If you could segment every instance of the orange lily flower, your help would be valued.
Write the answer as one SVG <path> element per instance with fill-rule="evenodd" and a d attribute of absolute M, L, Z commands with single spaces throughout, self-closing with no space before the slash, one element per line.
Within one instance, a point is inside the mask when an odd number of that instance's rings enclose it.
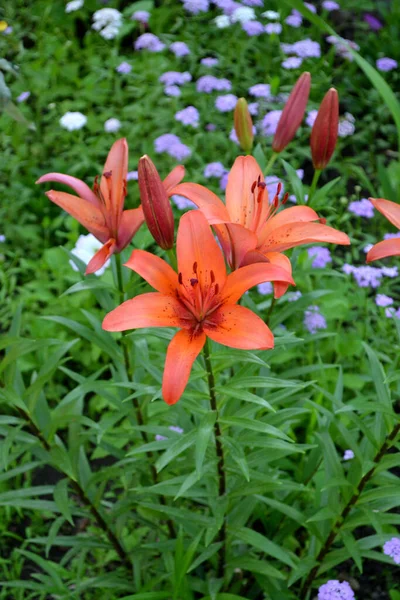
<path fill-rule="evenodd" d="M 221 201 L 219 197 L 205 187 L 194 183 L 179 184 L 172 190 L 172 194 L 179 194 L 191 200 L 203 213 L 216 232 L 228 262 L 234 270 L 249 264 L 263 262 L 274 264 L 292 272 L 290 259 L 281 252 L 299 245 L 317 242 L 327 242 L 347 245 L 351 242 L 346 234 L 328 226 L 310 206 L 296 206 L 279 211 L 280 206 L 286 203 L 286 198 L 280 203 L 277 193 L 271 204 L 268 199 L 268 192 L 261 169 L 253 156 L 238 156 L 229 174 L 226 192 L 226 205 Z M 280 298 L 286 291 L 289 285 L 279 282 L 274 285 L 275 298 Z"/>
<path fill-rule="evenodd" d="M 227 275 L 224 258 L 206 219 L 200 211 L 194 210 L 186 213 L 180 220 L 177 237 L 178 274 L 161 258 L 143 250 L 135 250 L 125 265 L 139 274 L 157 291 L 143 294 L 125 302 L 105 316 L 102 327 L 108 331 L 119 331 L 148 327 L 180 327 L 168 346 L 162 385 L 163 398 L 169 404 L 175 404 L 183 393 L 189 378 L 193 363 L 205 344 L 207 337 L 226 346 L 242 349 L 271 349 L 274 345 L 273 334 L 261 318 L 248 309 L 237 304 L 240 297 L 252 286 L 268 281 L 280 281 L 289 284 L 294 282 L 285 269 L 272 265 L 253 264 Z"/>
<path fill-rule="evenodd" d="M 46 193 L 49 199 L 71 215 L 103 244 L 102 248 L 94 255 L 87 266 L 86 274 L 93 273 L 102 267 L 112 254 L 121 252 L 130 242 L 144 221 L 144 215 L 141 207 L 127 210 L 123 210 L 124 202 L 127 192 L 128 146 L 125 138 L 115 141 L 109 152 L 99 183 L 96 177 L 92 191 L 83 181 L 74 177 L 60 173 L 51 173 L 41 176 L 36 183 L 55 182 L 64 184 L 72 188 L 79 196 L 63 192 L 52 190 Z M 184 174 L 184 167 L 178 166 L 168 176 L 163 182 L 168 192 L 180 182 Z"/>
<path fill-rule="evenodd" d="M 396 256 L 400 255 L 400 238 L 389 239 L 384 240 L 374 245 L 367 254 L 367 263 L 390 256 Z M 388 220 L 400 230 L 400 205 L 394 202 L 384 199 L 379 199 L 369 198 L 370 201 L 378 211 L 382 213 Z"/>

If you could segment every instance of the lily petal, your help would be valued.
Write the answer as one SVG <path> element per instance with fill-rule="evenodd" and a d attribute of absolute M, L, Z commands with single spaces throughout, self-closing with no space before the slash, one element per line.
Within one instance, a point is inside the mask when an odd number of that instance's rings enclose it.
<path fill-rule="evenodd" d="M 178 165 L 171 171 L 163 181 L 164 188 L 169 196 L 171 191 L 171 190 L 181 182 L 184 177 L 185 173 L 185 167 L 182 165 Z"/>
<path fill-rule="evenodd" d="M 192 284 L 193 279 L 197 279 L 200 285 L 200 289 L 204 290 L 213 283 L 213 280 L 218 283 L 220 290 L 224 286 L 226 279 L 226 268 L 222 252 L 217 243 L 212 233 L 209 225 L 204 215 L 198 210 L 193 210 L 186 213 L 181 217 L 177 237 L 177 255 L 179 272 L 182 273 L 183 283 L 190 288 Z"/>
<path fill-rule="evenodd" d="M 126 301 L 105 316 L 102 325 L 103 329 L 109 331 L 123 331 L 131 329 L 150 327 L 176 327 L 181 326 L 181 321 L 179 314 L 182 309 L 180 304 L 174 297 L 156 292 L 152 292 L 137 296 L 132 299 Z"/>
<path fill-rule="evenodd" d="M 350 240 L 346 234 L 326 225 L 319 223 L 300 222 L 286 225 L 273 230 L 267 237 L 263 243 L 258 249 L 262 252 L 276 251 L 280 252 L 299 245 L 317 242 L 326 242 L 344 245 L 350 245 Z"/>
<path fill-rule="evenodd" d="M 235 269 L 241 266 L 244 256 L 250 251 L 256 248 L 257 244 L 257 237 L 255 233 L 236 223 L 225 223 L 227 224 L 213 225 L 222 247 L 225 256 L 232 269 Z"/>
<path fill-rule="evenodd" d="M 292 267 L 290 259 L 285 255 L 281 253 L 277 252 L 268 252 L 264 254 L 265 258 L 269 261 L 271 265 L 275 265 L 283 269 L 292 277 Z M 285 294 L 290 284 L 284 282 L 276 281 L 274 284 L 274 297 L 277 299 Z"/>
<path fill-rule="evenodd" d="M 250 310 L 239 305 L 226 305 L 215 311 L 212 321 L 207 321 L 204 325 L 204 331 L 208 337 L 220 344 L 239 349 L 270 349 L 274 347 L 274 338 L 272 333 L 262 319 Z"/>
<path fill-rule="evenodd" d="M 92 190 L 85 183 L 79 179 L 72 176 L 67 175 L 60 173 L 49 173 L 42 176 L 36 181 L 36 184 L 48 182 L 57 182 L 68 186 L 72 188 L 78 195 L 80 197 L 94 205 L 100 208 L 100 204 L 99 200 Z"/>
<path fill-rule="evenodd" d="M 290 284 L 294 284 L 291 274 L 286 270 L 278 266 L 263 262 L 261 262 L 242 267 L 231 273 L 228 276 L 226 284 L 222 290 L 221 295 L 224 301 L 229 304 L 233 304 L 250 288 L 261 283 L 268 282 L 274 282 L 279 281 Z"/>
<path fill-rule="evenodd" d="M 107 157 L 104 167 L 103 174 L 100 181 L 100 185 L 101 191 L 111 214 L 111 221 L 113 229 L 117 229 L 122 214 L 126 190 L 126 185 L 128 166 L 128 145 L 126 139 L 123 138 L 116 141 L 112 146 Z M 110 202 L 108 202 L 109 196 L 109 189 L 104 173 L 111 173 L 111 195 Z"/>
<path fill-rule="evenodd" d="M 92 204 L 81 198 L 68 193 L 51 190 L 45 194 L 51 201 L 59 206 L 74 218 L 99 240 L 104 244 L 109 238 L 109 231 L 102 212 Z"/>
<path fill-rule="evenodd" d="M 297 206 L 295 207 L 285 208 L 267 221 L 258 234 L 258 245 L 261 246 L 266 238 L 277 228 L 293 223 L 300 222 L 319 221 L 319 216 L 312 208 L 305 206 Z"/>
<path fill-rule="evenodd" d="M 380 212 L 394 225 L 400 230 L 400 205 L 394 202 L 384 199 L 379 199 L 369 198 L 374 207 Z"/>
<path fill-rule="evenodd" d="M 173 188 L 169 193 L 169 195 L 179 194 L 185 197 L 192 201 L 202 212 L 210 224 L 217 223 L 222 223 L 231 221 L 229 214 L 226 207 L 219 197 L 204 186 L 194 183 L 182 183 Z"/>
<path fill-rule="evenodd" d="M 135 209 L 131 209 L 123 211 L 121 219 L 118 230 L 118 245 L 117 247 L 119 252 L 123 250 L 131 241 L 134 236 L 138 230 L 144 222 L 144 216 L 143 211 L 141 206 Z"/>
<path fill-rule="evenodd" d="M 235 161 L 228 176 L 228 181 L 226 191 L 226 205 L 232 222 L 240 224 L 247 228 L 252 229 L 256 218 L 256 212 L 258 208 L 258 204 L 255 200 L 255 195 L 252 191 L 252 186 L 259 178 L 262 183 L 264 180 L 264 176 L 256 160 L 251 156 L 238 156 Z M 262 201 L 261 214 L 257 218 L 258 223 L 263 222 L 269 207 L 268 204 L 268 192 L 265 188 Z"/>
<path fill-rule="evenodd" d="M 392 239 L 384 240 L 374 245 L 369 251 L 366 258 L 368 263 L 385 257 L 392 256 L 400 255 L 400 238 L 394 238 Z"/>
<path fill-rule="evenodd" d="M 193 363 L 202 349 L 206 341 L 206 337 L 204 333 L 194 335 L 189 331 L 183 329 L 175 334 L 168 347 L 165 364 L 162 386 L 162 392 L 163 398 L 167 404 L 172 405 L 178 401 L 183 393 L 188 382 Z"/>
<path fill-rule="evenodd" d="M 154 288 L 159 292 L 166 294 L 173 294 L 178 286 L 178 277 L 176 273 L 168 263 L 159 257 L 146 251 L 140 250 L 134 250 L 129 259 L 124 265 L 137 273 L 142 277 Z"/>
<path fill-rule="evenodd" d="M 111 256 L 114 252 L 116 247 L 116 243 L 114 239 L 110 239 L 98 250 L 89 262 L 86 269 L 85 274 L 86 275 L 94 273 L 102 267 Z"/>

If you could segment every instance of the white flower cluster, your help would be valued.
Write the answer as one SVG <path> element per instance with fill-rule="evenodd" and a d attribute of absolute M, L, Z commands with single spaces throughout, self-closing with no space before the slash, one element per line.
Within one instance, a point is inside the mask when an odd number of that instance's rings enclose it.
<path fill-rule="evenodd" d="M 116 9 L 112 8 L 104 8 L 97 11 L 93 14 L 93 23 L 92 28 L 99 32 L 103 38 L 108 40 L 112 39 L 116 37 L 122 24 L 122 13 Z"/>
<path fill-rule="evenodd" d="M 65 11 L 67 13 L 73 12 L 78 10 L 83 7 L 84 3 L 84 0 L 72 0 L 66 4 Z"/>
<path fill-rule="evenodd" d="M 61 118 L 59 122 L 61 126 L 69 131 L 80 130 L 87 122 L 87 117 L 80 112 L 73 112 L 67 111 Z"/>

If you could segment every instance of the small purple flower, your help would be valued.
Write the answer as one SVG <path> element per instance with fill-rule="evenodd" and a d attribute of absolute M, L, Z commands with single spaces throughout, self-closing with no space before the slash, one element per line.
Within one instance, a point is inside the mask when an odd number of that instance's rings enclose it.
<path fill-rule="evenodd" d="M 226 170 L 222 163 L 220 162 L 213 162 L 206 165 L 203 173 L 205 178 L 217 177 L 218 178 L 222 177 Z"/>
<path fill-rule="evenodd" d="M 193 202 L 186 198 L 186 197 L 179 195 L 176 194 L 171 197 L 173 201 L 179 210 L 191 209 L 196 207 Z"/>
<path fill-rule="evenodd" d="M 364 15 L 364 20 L 369 26 L 373 31 L 378 31 L 383 28 L 383 24 L 374 16 L 368 13 Z"/>
<path fill-rule="evenodd" d="M 396 564 L 400 565 L 400 538 L 398 537 L 393 537 L 392 539 L 388 541 L 384 544 L 383 549 L 384 554 L 391 557 L 395 563 Z"/>
<path fill-rule="evenodd" d="M 380 58 L 376 61 L 376 65 L 377 69 L 383 72 L 387 72 L 397 68 L 398 64 L 399 63 L 395 60 L 391 58 L 387 57 L 382 57 L 384 58 Z"/>
<path fill-rule="evenodd" d="M 290 292 L 286 294 L 286 297 L 287 301 L 291 302 L 295 302 L 296 301 L 302 297 L 302 293 L 300 291 L 296 291 L 294 292 Z"/>
<path fill-rule="evenodd" d="M 303 180 L 304 176 L 304 169 L 297 169 L 296 172 L 297 175 L 300 180 Z"/>
<path fill-rule="evenodd" d="M 116 118 L 111 118 L 107 120 L 106 120 L 104 124 L 104 130 L 108 133 L 114 133 L 118 131 L 121 127 L 122 125 L 120 121 Z"/>
<path fill-rule="evenodd" d="M 154 142 L 154 146 L 156 153 L 160 153 L 165 152 L 174 158 L 178 160 L 183 160 L 191 155 L 191 150 L 186 145 L 182 143 L 179 137 L 174 134 L 163 134 L 157 138 Z"/>
<path fill-rule="evenodd" d="M 349 204 L 348 208 L 349 212 L 361 217 L 370 218 L 374 217 L 374 208 L 371 202 L 368 199 L 364 198 L 359 201 L 354 201 Z"/>
<path fill-rule="evenodd" d="M 224 11 L 224 15 L 228 16 L 232 15 L 234 11 L 241 7 L 242 5 L 237 2 L 233 0 L 214 0 L 214 3 L 216 6 Z"/>
<path fill-rule="evenodd" d="M 0 235 L 0 243 L 4 243 L 6 240 L 6 239 L 5 235 L 1 234 Z"/>
<path fill-rule="evenodd" d="M 198 92 L 209 93 L 216 91 L 230 91 L 232 86 L 229 80 L 223 78 L 219 79 L 217 77 L 210 75 L 206 75 L 199 78 L 196 83 L 196 88 Z"/>
<path fill-rule="evenodd" d="M 393 298 L 390 297 L 384 294 L 377 294 L 375 301 L 376 305 L 380 307 L 386 307 L 392 305 L 394 302 Z"/>
<path fill-rule="evenodd" d="M 230 133 L 229 138 L 229 139 L 235 143 L 235 144 L 239 145 L 239 141 L 235 130 L 233 127 Z M 257 132 L 256 128 L 253 124 L 253 134 L 256 134 Z"/>
<path fill-rule="evenodd" d="M 320 58 L 321 54 L 320 44 L 319 43 L 307 38 L 308 39 L 301 40 L 293 44 L 293 52 L 298 56 L 302 58 Z"/>
<path fill-rule="evenodd" d="M 191 151 L 189 147 L 184 144 L 180 142 L 178 144 L 171 146 L 167 152 L 171 157 L 175 158 L 179 161 L 181 161 L 191 156 Z"/>
<path fill-rule="evenodd" d="M 294 44 L 282 43 L 281 42 L 280 47 L 281 49 L 284 54 L 293 54 L 294 52 L 293 48 Z"/>
<path fill-rule="evenodd" d="M 219 61 L 217 58 L 210 57 L 206 57 L 200 60 L 201 64 L 205 66 L 210 68 L 218 65 Z"/>
<path fill-rule="evenodd" d="M 181 95 L 181 91 L 179 87 L 176 85 L 169 85 L 164 87 L 164 93 L 168 96 L 177 97 Z"/>
<path fill-rule="evenodd" d="M 168 438 L 162 435 L 158 434 L 156 434 L 155 439 L 157 441 L 164 441 L 168 439 Z"/>
<path fill-rule="evenodd" d="M 116 67 L 116 71 L 121 74 L 128 74 L 131 72 L 132 68 L 132 66 L 127 62 L 125 61 L 121 63 Z"/>
<path fill-rule="evenodd" d="M 253 36 L 258 36 L 264 33 L 265 29 L 263 24 L 257 21 L 247 21 L 243 23 L 242 24 L 242 29 L 246 32 L 248 36 L 252 37 Z"/>
<path fill-rule="evenodd" d="M 184 432 L 184 431 L 181 427 L 172 425 L 173 426 L 169 426 L 169 430 L 173 431 L 179 434 L 183 434 Z"/>
<path fill-rule="evenodd" d="M 364 246 L 363 251 L 366 255 L 372 248 L 373 246 L 373 244 L 367 244 L 368 245 Z"/>
<path fill-rule="evenodd" d="M 273 287 L 272 283 L 268 282 L 263 282 L 265 283 L 258 284 L 257 287 L 258 292 L 262 295 L 268 295 L 272 293 L 273 291 Z"/>
<path fill-rule="evenodd" d="M 304 314 L 304 319 L 303 323 L 305 328 L 312 334 L 315 334 L 318 330 L 322 330 L 327 328 L 326 318 L 320 313 L 319 307 L 315 305 L 310 305 Z"/>
<path fill-rule="evenodd" d="M 249 94 L 257 98 L 261 98 L 270 99 L 271 97 L 271 89 L 269 84 L 264 84 L 260 83 L 260 84 L 253 85 L 253 86 L 249 88 Z"/>
<path fill-rule="evenodd" d="M 170 50 L 174 53 L 176 57 L 181 57 L 185 56 L 190 55 L 190 50 L 185 42 L 177 41 L 172 43 L 169 47 Z"/>
<path fill-rule="evenodd" d="M 127 181 L 134 180 L 138 181 L 138 172 L 139 171 L 135 170 L 127 173 Z"/>
<path fill-rule="evenodd" d="M 311 12 L 315 14 L 317 11 L 316 7 L 310 3 L 306 2 L 304 2 L 304 4 Z"/>
<path fill-rule="evenodd" d="M 385 316 L 388 318 L 392 318 L 396 317 L 396 311 L 394 307 L 389 307 L 385 308 Z"/>
<path fill-rule="evenodd" d="M 312 268 L 325 268 L 327 264 L 332 262 L 331 254 L 328 248 L 320 246 L 315 246 L 308 249 L 308 256 L 314 259 L 312 263 Z"/>
<path fill-rule="evenodd" d="M 398 276 L 398 267 L 394 266 L 395 267 L 387 267 L 385 266 L 380 269 L 383 276 L 391 278 L 394 278 Z"/>
<path fill-rule="evenodd" d="M 348 582 L 345 581 L 341 583 L 337 580 L 331 580 L 319 587 L 318 600 L 355 600 L 354 592 L 352 590 Z"/>
<path fill-rule="evenodd" d="M 301 26 L 303 20 L 301 15 L 297 15 L 292 13 L 292 14 L 288 16 L 285 20 L 286 24 L 292 27 L 297 28 Z"/>
<path fill-rule="evenodd" d="M 175 114 L 175 119 L 185 125 L 189 125 L 195 127 L 199 127 L 199 120 L 200 116 L 198 110 L 193 106 L 188 106 Z"/>
<path fill-rule="evenodd" d="M 212 123 L 208 123 L 205 128 L 208 131 L 215 131 L 217 129 L 216 125 Z"/>
<path fill-rule="evenodd" d="M 355 456 L 353 451 L 350 449 L 346 449 L 343 456 L 343 460 L 348 461 L 348 460 L 352 460 L 354 457 Z"/>
<path fill-rule="evenodd" d="M 340 5 L 336 2 L 333 0 L 324 0 L 322 3 L 322 8 L 329 12 L 331 11 L 338 10 L 340 9 Z"/>
<path fill-rule="evenodd" d="M 159 82 L 160 82 L 167 86 L 177 85 L 179 86 L 191 81 L 192 77 L 189 72 L 168 71 L 164 73 L 159 77 Z"/>
<path fill-rule="evenodd" d="M 10 35 L 13 31 L 13 27 L 11 26 L 9 26 L 1 32 L 5 35 Z"/>
<path fill-rule="evenodd" d="M 247 6 L 253 6 L 262 7 L 264 4 L 263 0 L 242 0 L 242 3 Z"/>
<path fill-rule="evenodd" d="M 265 179 L 266 187 L 268 194 L 269 202 L 271 203 L 277 193 L 278 186 L 280 183 L 281 187 L 281 191 L 280 196 L 281 198 L 284 193 L 284 183 L 275 176 L 267 176 Z"/>
<path fill-rule="evenodd" d="M 344 264 L 342 268 L 343 272 L 347 274 L 352 274 L 354 277 L 358 286 L 364 288 L 369 287 L 376 288 L 381 285 L 381 281 L 383 274 L 382 269 L 374 267 L 368 265 L 356 267 L 348 264 Z"/>
<path fill-rule="evenodd" d="M 344 117 L 342 117 L 339 121 L 338 133 L 339 137 L 347 137 L 353 135 L 355 131 L 355 118 L 350 113 L 346 113 Z"/>
<path fill-rule="evenodd" d="M 198 14 L 202 12 L 207 12 L 209 9 L 209 0 L 182 0 L 185 10 L 186 10 L 192 14 Z"/>
<path fill-rule="evenodd" d="M 280 118 L 282 114 L 282 110 L 272 110 L 266 114 L 262 122 L 262 127 L 264 134 L 268 136 L 272 136 L 275 134 Z"/>
<path fill-rule="evenodd" d="M 131 17 L 132 20 L 135 20 L 143 24 L 147 24 L 150 18 L 150 14 L 148 11 L 140 10 L 134 12 Z"/>
<path fill-rule="evenodd" d="M 258 115 L 259 107 L 259 106 L 258 102 L 253 102 L 248 104 L 248 108 L 249 112 L 252 116 L 254 116 Z"/>
<path fill-rule="evenodd" d="M 307 125 L 312 128 L 316 119 L 318 114 L 318 110 L 314 109 L 310 111 L 307 114 L 306 120 L 305 120 Z"/>
<path fill-rule="evenodd" d="M 400 237 L 400 231 L 396 233 L 388 233 L 384 234 L 384 238 L 385 240 L 389 239 L 393 239 L 398 238 Z"/>
<path fill-rule="evenodd" d="M 225 191 L 227 186 L 229 173 L 227 170 L 222 176 L 219 183 L 220 189 L 223 191 Z"/>
<path fill-rule="evenodd" d="M 19 103 L 26 101 L 30 96 L 31 94 L 32 93 L 28 91 L 24 91 L 26 92 L 22 92 L 18 97 L 17 95 L 16 101 Z"/>
<path fill-rule="evenodd" d="M 302 63 L 303 59 L 302 58 L 293 56 L 294 57 L 290 57 L 283 61 L 281 66 L 286 69 L 296 69 L 300 67 Z"/>
<path fill-rule="evenodd" d="M 238 100 L 236 96 L 232 94 L 228 94 L 220 96 L 216 97 L 215 106 L 219 112 L 229 112 L 233 110 L 234 110 Z"/>
<path fill-rule="evenodd" d="M 165 44 L 161 42 L 161 40 L 155 35 L 151 33 L 145 33 L 140 36 L 136 39 L 134 46 L 135 50 L 144 50 L 142 49 L 148 50 L 151 52 L 160 52 L 165 48 Z"/>
<path fill-rule="evenodd" d="M 279 35 L 282 31 L 282 26 L 280 23 L 272 22 L 270 23 L 268 23 L 265 27 L 265 32 L 270 35 L 274 34 Z"/>

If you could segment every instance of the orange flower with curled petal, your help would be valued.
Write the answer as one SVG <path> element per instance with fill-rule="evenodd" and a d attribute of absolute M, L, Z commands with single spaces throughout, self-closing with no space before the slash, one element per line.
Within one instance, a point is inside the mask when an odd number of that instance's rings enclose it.
<path fill-rule="evenodd" d="M 240 297 L 252 286 L 268 281 L 279 281 L 289 285 L 293 280 L 287 271 L 275 265 L 252 264 L 227 275 L 223 255 L 203 214 L 197 210 L 187 212 L 181 219 L 177 236 L 177 250 L 178 274 L 162 259 L 146 251 L 134 250 L 126 265 L 140 275 L 157 291 L 143 294 L 125 302 L 109 313 L 103 321 L 103 330 L 118 331 L 148 327 L 176 327 L 180 329 L 173 338 L 168 347 L 163 378 L 162 391 L 164 400 L 169 404 L 175 404 L 181 396 L 187 384 L 193 363 L 203 347 L 207 337 L 221 344 L 238 349 L 272 349 L 274 344 L 273 334 L 263 320 L 250 310 L 237 304 Z"/>
<path fill-rule="evenodd" d="M 367 263 L 390 256 L 396 256 L 400 255 L 400 238 L 394 238 L 380 241 L 372 247 L 367 254 Z M 382 213 L 388 220 L 400 230 L 400 205 L 394 202 L 384 199 L 379 199 L 369 198 L 370 201 L 378 211 Z"/>
<path fill-rule="evenodd" d="M 240 156 L 236 160 L 229 174 L 226 192 L 226 205 L 221 201 L 219 197 L 205 187 L 195 183 L 185 183 L 177 185 L 171 192 L 188 198 L 197 205 L 215 229 L 228 262 L 234 270 L 249 264 L 263 262 L 274 264 L 284 268 L 291 274 L 291 262 L 282 252 L 299 245 L 315 242 L 327 242 L 348 245 L 350 241 L 347 235 L 326 225 L 324 219 L 320 219 L 318 215 L 311 207 L 299 206 L 279 210 L 286 200 L 279 202 L 278 193 L 270 204 L 268 194 L 262 171 L 253 156 Z M 286 292 L 288 285 L 278 281 L 273 288 L 277 299 Z"/>
<path fill-rule="evenodd" d="M 94 255 L 87 266 L 86 274 L 93 273 L 102 267 L 112 254 L 121 252 L 130 242 L 144 221 L 142 208 L 124 210 L 124 202 L 127 192 L 128 148 L 127 140 L 123 138 L 115 142 L 109 152 L 100 180 L 96 179 L 92 190 L 82 181 L 72 176 L 59 173 L 50 173 L 42 176 L 36 183 L 55 182 L 64 184 L 72 188 L 79 196 L 63 192 L 52 190 L 46 193 L 49 199 L 71 215 L 103 244 L 102 248 Z M 179 166 L 168 175 L 164 182 L 167 192 L 179 183 L 183 177 L 184 171 L 183 167 Z"/>

